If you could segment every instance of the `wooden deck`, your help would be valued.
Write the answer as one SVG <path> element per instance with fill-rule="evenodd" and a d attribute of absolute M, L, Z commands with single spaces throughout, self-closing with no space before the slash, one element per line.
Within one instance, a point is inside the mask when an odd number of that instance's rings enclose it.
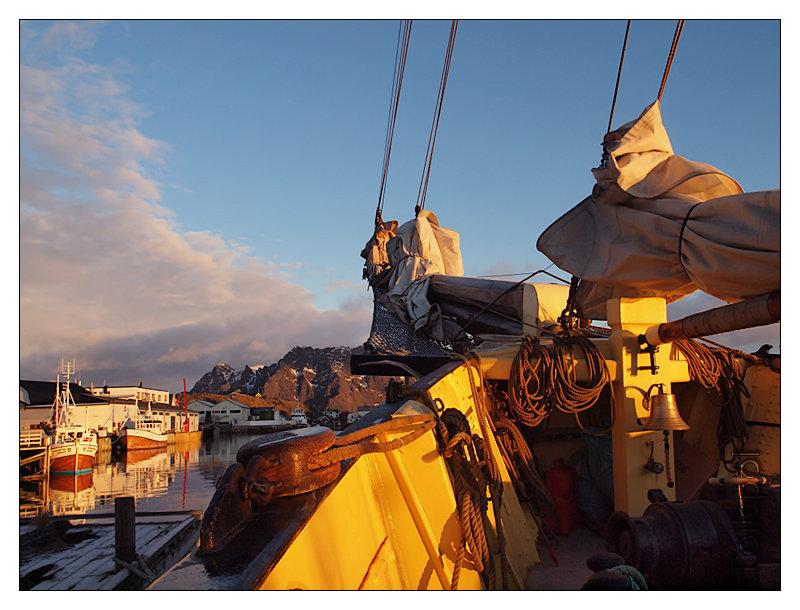
<path fill-rule="evenodd" d="M 20 589 L 45 590 L 91 590 L 142 589 L 190 551 L 196 543 L 199 530 L 200 512 L 176 511 L 168 513 L 139 513 L 136 517 L 136 561 L 130 564 L 115 559 L 115 528 L 113 516 L 87 515 L 65 519 L 71 524 L 61 537 L 59 548 L 43 549 L 20 567 Z M 35 532 L 35 526 L 30 522 L 21 524 L 20 534 Z"/>

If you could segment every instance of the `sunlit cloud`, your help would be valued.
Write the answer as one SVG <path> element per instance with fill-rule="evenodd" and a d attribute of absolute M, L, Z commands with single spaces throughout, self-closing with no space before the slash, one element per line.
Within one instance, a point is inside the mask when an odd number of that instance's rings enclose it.
<path fill-rule="evenodd" d="M 140 379 L 173 390 L 183 376 L 194 380 L 222 358 L 237 367 L 249 361 L 274 361 L 294 345 L 358 345 L 369 330 L 370 309 L 364 301 L 346 304 L 335 310 L 322 310 L 314 306 L 312 293 L 292 282 L 289 273 L 301 269 L 301 262 L 276 262 L 254 256 L 249 249 L 213 231 L 185 231 L 162 195 L 161 185 L 153 178 L 154 170 L 168 163 L 169 145 L 141 132 L 138 126 L 144 111 L 133 100 L 134 94 L 112 68 L 87 62 L 73 55 L 95 44 L 97 24 L 57 22 L 39 35 L 26 35 L 21 68 L 21 375 L 31 378 L 52 379 L 60 356 L 77 357 L 83 382 L 129 383 Z M 53 49 L 60 47 L 66 52 L 53 58 Z"/>

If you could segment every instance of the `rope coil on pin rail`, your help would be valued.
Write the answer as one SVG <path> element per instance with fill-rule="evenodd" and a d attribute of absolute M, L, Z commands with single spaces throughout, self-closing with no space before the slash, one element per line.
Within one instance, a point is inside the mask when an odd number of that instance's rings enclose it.
<path fill-rule="evenodd" d="M 502 588 L 507 589 L 508 560 L 505 554 L 505 543 L 500 515 L 502 488 L 500 473 L 488 442 L 487 413 L 482 399 L 483 394 L 478 392 L 473 377 L 473 365 L 465 356 L 454 354 L 455 358 L 462 359 L 467 365 L 472 394 L 475 398 L 476 413 L 481 429 L 482 436 L 472 433 L 467 419 L 459 409 L 447 408 L 439 398 L 432 400 L 428 392 L 409 386 L 398 386 L 393 400 L 410 399 L 415 400 L 427 407 L 435 415 L 439 449 L 451 474 L 456 502 L 456 512 L 462 536 L 456 552 L 450 589 L 457 590 L 461 569 L 466 558 L 485 579 L 487 588 L 496 589 L 498 585 L 493 554 L 486 534 L 488 502 L 491 498 L 497 531 L 497 541 L 502 567 Z M 481 380 L 481 391 L 486 386 Z M 478 363 L 479 377 L 482 373 Z"/>
<path fill-rule="evenodd" d="M 459 20 L 452 20 L 439 87 L 436 104 L 425 157 L 415 210 L 415 216 L 424 209 L 429 179 L 435 147 L 437 134 L 442 111 L 445 92 L 447 86 L 454 45 L 458 27 Z"/>
<path fill-rule="evenodd" d="M 721 408 L 717 434 L 717 444 L 721 460 L 730 471 L 729 461 L 725 459 L 724 452 L 728 444 L 741 445 L 749 437 L 743 409 L 742 396 L 749 397 L 750 393 L 743 381 L 743 373 L 737 361 L 737 350 L 708 347 L 693 339 L 680 339 L 673 342 L 675 348 L 681 352 L 687 361 L 689 377 L 705 389 L 710 399 Z"/>
<path fill-rule="evenodd" d="M 382 212 L 392 148 L 393 138 L 396 124 L 400 98 L 404 77 L 404 73 L 411 36 L 412 20 L 402 20 L 398 30 L 398 38 L 395 59 L 395 66 L 393 76 L 392 90 L 386 136 L 383 165 L 375 217 L 375 225 L 382 224 Z"/>
<path fill-rule="evenodd" d="M 513 416 L 528 427 L 536 427 L 547 418 L 554 408 L 575 416 L 595 405 L 604 387 L 611 381 L 603 356 L 591 340 L 581 335 L 553 336 L 552 343 L 552 352 L 535 337 L 526 336 L 512 363 L 509 379 L 508 404 Z M 582 383 L 576 381 L 574 348 L 582 352 L 588 371 L 588 380 Z"/>

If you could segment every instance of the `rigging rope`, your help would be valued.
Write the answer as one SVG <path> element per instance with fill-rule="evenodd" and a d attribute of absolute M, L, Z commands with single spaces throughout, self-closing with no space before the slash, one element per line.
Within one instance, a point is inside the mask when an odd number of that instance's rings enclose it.
<path fill-rule="evenodd" d="M 459 19 L 452 21 L 442 72 L 432 124 L 429 137 L 415 209 L 415 214 L 418 214 L 420 210 L 424 209 L 430 173 L 435 147 L 437 133 L 442 111 L 444 96 L 447 85 L 455 40 L 457 32 Z"/>
<path fill-rule="evenodd" d="M 607 133 L 611 131 L 613 119 L 620 81 L 626 52 L 628 38 L 632 20 L 628 19 L 627 22 L 620 58 L 612 102 L 607 130 Z"/>
<path fill-rule="evenodd" d="M 611 106 L 609 119 L 606 133 L 610 132 L 612 128 L 613 119 L 621 77 L 626 51 L 629 33 L 632 20 L 628 19 L 627 22 L 619 63 L 618 70 Z M 609 154 L 606 148 L 605 144 L 603 144 L 603 150 L 600 167 L 606 167 L 609 159 Z"/>
<path fill-rule="evenodd" d="M 383 165 L 377 204 L 375 220 L 376 225 L 382 223 L 382 212 L 392 148 L 393 136 L 395 129 L 404 74 L 410 39 L 412 24 L 412 20 L 402 20 L 398 30 L 398 35 L 389 114 L 387 126 Z"/>
<path fill-rule="evenodd" d="M 662 78 L 657 98 L 658 102 L 661 100 L 671 68 L 682 31 L 684 23 L 684 19 L 679 19 L 677 22 L 676 27 L 671 46 Z"/>

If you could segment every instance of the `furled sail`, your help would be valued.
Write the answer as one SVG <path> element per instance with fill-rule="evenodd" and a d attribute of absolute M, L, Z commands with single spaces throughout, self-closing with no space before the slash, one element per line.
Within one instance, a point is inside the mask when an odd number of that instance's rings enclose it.
<path fill-rule="evenodd" d="M 490 279 L 464 277 L 459 243 L 461 238 L 456 231 L 441 226 L 435 213 L 423 209 L 416 218 L 398 227 L 397 221 L 379 223 L 361 255 L 366 260 L 364 274 L 374 288 L 376 297 L 376 317 L 386 322 L 387 309 L 408 326 L 417 339 L 406 337 L 406 341 L 417 341 L 421 337 L 444 343 L 459 340 L 466 327 L 471 334 L 520 336 L 524 334 L 538 335 L 540 329 L 554 325 L 566 302 L 568 287 L 559 285 L 519 283 Z M 398 351 L 397 340 L 393 343 L 385 336 L 389 329 L 377 329 L 373 319 L 372 348 Z M 424 346 L 414 343 L 415 351 L 419 352 Z"/>
<path fill-rule="evenodd" d="M 431 338 L 444 341 L 449 335 L 446 325 L 453 331 L 457 329 L 455 321 L 443 320 L 438 306 L 430 304 L 427 296 L 430 278 L 435 275 L 463 276 L 463 266 L 460 249 L 460 236 L 458 232 L 441 226 L 434 212 L 422 209 L 415 218 L 398 227 L 396 221 L 376 225 L 375 233 L 362 252 L 362 257 L 366 259 L 364 276 L 376 290 L 376 298 L 413 328 Z"/>
<path fill-rule="evenodd" d="M 610 159 L 607 166 L 592 170 L 597 182 L 591 195 L 547 228 L 537 240 L 537 248 L 563 269 L 582 279 L 575 298 L 585 318 L 606 319 L 606 300 L 615 297 L 661 296 L 671 302 L 699 289 L 730 303 L 780 289 L 780 191 L 744 193 L 736 181 L 711 165 L 690 161 L 675 155 L 661 119 L 659 103 L 655 102 L 633 121 L 606 135 L 604 141 Z"/>

